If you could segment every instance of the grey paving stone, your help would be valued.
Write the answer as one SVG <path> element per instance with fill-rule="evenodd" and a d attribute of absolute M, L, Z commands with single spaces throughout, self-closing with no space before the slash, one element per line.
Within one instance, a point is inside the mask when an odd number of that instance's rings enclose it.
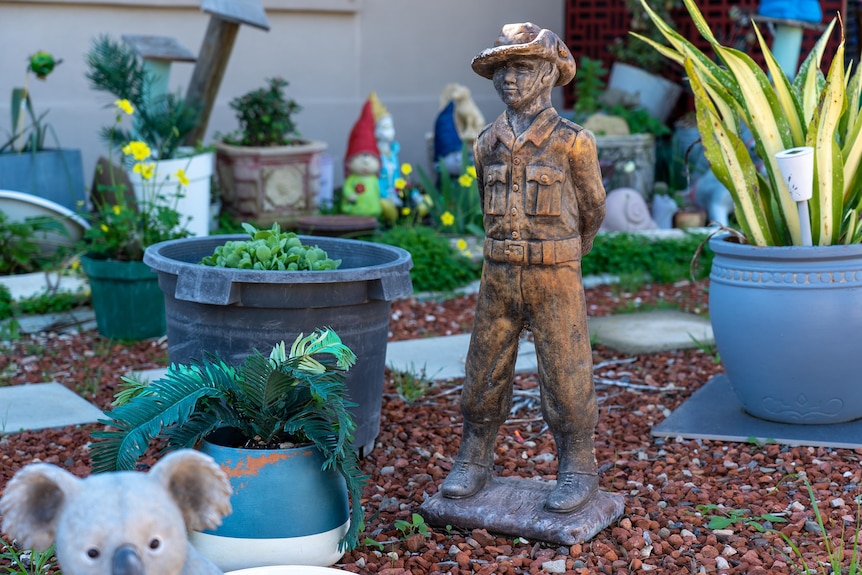
<path fill-rule="evenodd" d="M 774 422 L 754 417 L 746 413 L 736 396 L 726 375 L 718 375 L 710 380 L 664 420 L 650 430 L 653 436 L 671 439 L 677 438 L 745 442 L 749 441 L 770 442 L 793 446 L 806 446 L 856 449 L 862 447 L 862 419 L 851 422 L 836 424 L 802 424 L 798 425 Z"/>
<path fill-rule="evenodd" d="M 0 388 L 0 429 L 4 433 L 13 433 L 25 430 L 34 430 L 97 422 L 104 415 L 99 409 L 59 383 L 50 382 L 45 383 L 8 386 Z"/>
<path fill-rule="evenodd" d="M 709 319 L 689 313 L 673 310 L 657 310 L 652 311 L 593 318 L 589 320 L 589 328 L 593 341 L 622 352 L 632 354 L 655 353 L 680 349 L 690 349 L 714 344 L 714 337 Z"/>

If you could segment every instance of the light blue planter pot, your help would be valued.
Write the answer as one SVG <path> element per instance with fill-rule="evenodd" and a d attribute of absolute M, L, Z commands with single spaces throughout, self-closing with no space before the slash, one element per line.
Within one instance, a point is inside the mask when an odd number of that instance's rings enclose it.
<path fill-rule="evenodd" d="M 85 192 L 82 158 L 80 150 L 74 149 L 51 149 L 37 152 L 5 153 L 0 154 L 0 188 L 27 193 L 47 199 L 76 212 L 81 210 L 78 202 L 84 202 Z"/>
<path fill-rule="evenodd" d="M 795 424 L 826 424 L 846 422 L 862 417 L 862 372 L 859 368 L 859 337 L 862 332 L 862 245 L 815 247 L 756 247 L 728 242 L 721 236 L 709 240 L 715 254 L 710 277 L 709 307 L 717 348 L 733 389 L 747 412 L 762 419 Z"/>
<path fill-rule="evenodd" d="M 203 532 L 193 532 L 190 537 L 193 544 L 224 571 L 271 565 L 332 565 L 343 556 L 337 545 L 349 526 L 349 501 L 345 481 L 335 469 L 322 471 L 323 455 L 314 447 L 268 450 L 238 448 L 221 445 L 237 435 L 232 429 L 221 429 L 201 445 L 201 451 L 212 457 L 229 478 L 233 491 L 231 498 L 232 511 L 217 529 Z"/>

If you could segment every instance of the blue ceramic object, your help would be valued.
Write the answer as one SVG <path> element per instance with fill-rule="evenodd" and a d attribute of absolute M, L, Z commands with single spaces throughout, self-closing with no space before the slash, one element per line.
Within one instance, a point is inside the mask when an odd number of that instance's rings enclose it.
<path fill-rule="evenodd" d="M 717 348 L 733 389 L 747 412 L 755 417 L 784 423 L 803 424 L 825 424 L 846 422 L 862 417 L 862 373 L 859 369 L 859 335 L 862 330 L 862 244 L 814 247 L 757 247 L 725 241 L 726 235 L 710 239 L 709 246 L 715 252 L 710 278 L 709 309 Z"/>
<path fill-rule="evenodd" d="M 332 565 L 344 554 L 337 547 L 349 524 L 349 503 L 345 480 L 335 469 L 322 470 L 323 455 L 313 446 L 267 450 L 232 447 L 238 435 L 235 430 L 226 428 L 216 431 L 199 447 L 202 452 L 212 457 L 229 478 L 233 492 L 231 498 L 232 511 L 217 529 L 193 534 L 192 543 L 224 571 L 266 565 L 287 564 Z"/>

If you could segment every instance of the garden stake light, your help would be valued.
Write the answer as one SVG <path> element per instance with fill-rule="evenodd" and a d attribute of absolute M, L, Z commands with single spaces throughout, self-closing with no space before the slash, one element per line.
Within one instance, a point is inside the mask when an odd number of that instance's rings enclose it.
<path fill-rule="evenodd" d="M 803 246 L 812 246 L 811 227 L 808 205 L 808 201 L 813 197 L 814 165 L 814 148 L 809 146 L 802 146 L 789 149 L 776 153 L 775 158 L 786 184 L 791 197 L 797 204 Z"/>

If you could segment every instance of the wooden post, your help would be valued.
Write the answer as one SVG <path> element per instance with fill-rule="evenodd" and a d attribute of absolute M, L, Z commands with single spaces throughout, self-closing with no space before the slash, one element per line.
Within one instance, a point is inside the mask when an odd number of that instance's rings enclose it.
<path fill-rule="evenodd" d="M 268 31 L 269 23 L 264 10 L 259 0 L 201 0 L 202 11 L 212 14 L 186 95 L 186 104 L 200 108 L 198 125 L 187 136 L 184 143 L 193 146 L 203 139 L 217 94 L 237 35 L 240 24 L 247 24 Z"/>

